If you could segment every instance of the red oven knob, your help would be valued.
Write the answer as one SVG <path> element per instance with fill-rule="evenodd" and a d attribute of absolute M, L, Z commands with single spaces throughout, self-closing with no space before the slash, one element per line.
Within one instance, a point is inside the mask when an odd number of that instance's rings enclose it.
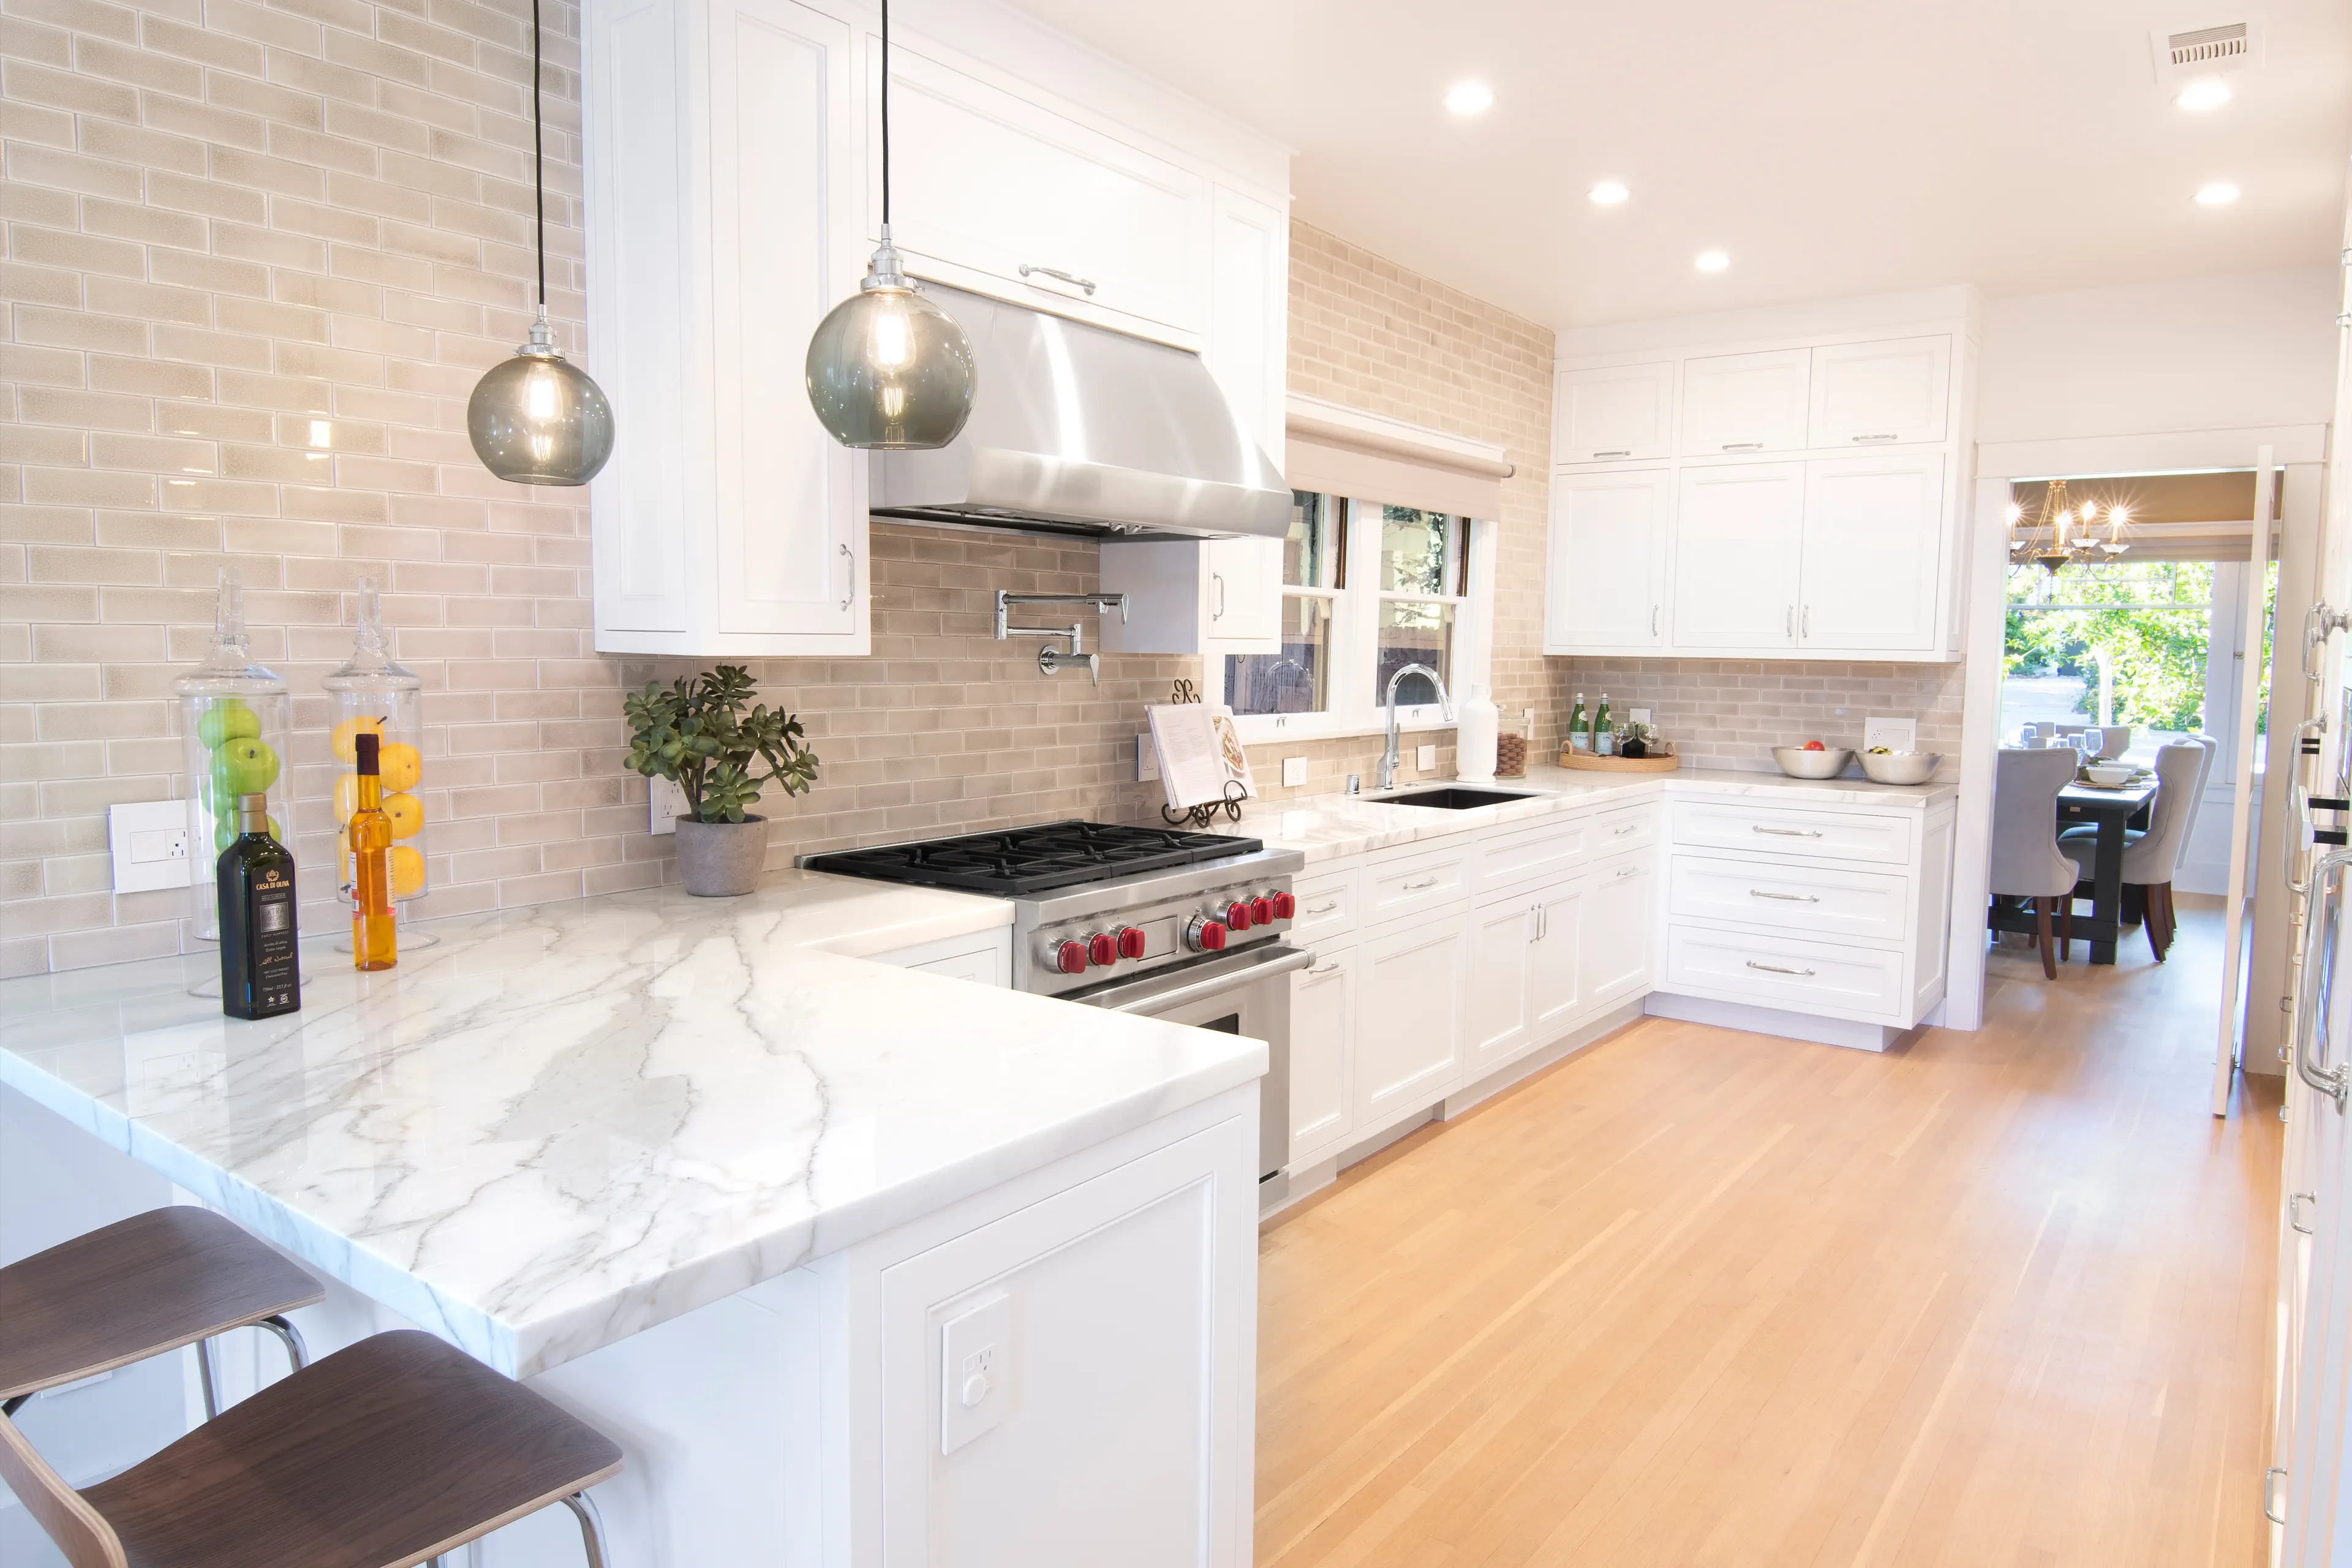
<path fill-rule="evenodd" d="M 1082 974 L 1088 966 L 1088 952 L 1086 945 L 1075 940 L 1065 940 L 1057 944 L 1054 951 L 1055 966 L 1062 974 Z"/>
<path fill-rule="evenodd" d="M 1260 896 L 1249 901 L 1252 924 L 1261 926 L 1271 926 L 1276 917 L 1274 900 L 1269 896 Z"/>
<path fill-rule="evenodd" d="M 1109 966 L 1115 964 L 1119 956 L 1117 938 L 1110 932 L 1091 933 L 1086 940 L 1087 957 L 1095 966 Z"/>
<path fill-rule="evenodd" d="M 1145 956 L 1147 949 L 1146 932 L 1131 926 L 1123 928 L 1117 933 L 1117 952 L 1120 958 L 1129 960 L 1140 959 Z"/>
<path fill-rule="evenodd" d="M 1224 910 L 1224 924 L 1235 932 L 1245 931 L 1252 928 L 1253 921 L 1253 911 L 1249 901 L 1236 900 Z"/>
<path fill-rule="evenodd" d="M 1228 928 L 1224 923 L 1205 916 L 1195 916 L 1188 925 L 1185 933 L 1185 941 L 1188 947 L 1194 952 L 1221 952 L 1226 945 Z"/>
<path fill-rule="evenodd" d="M 1275 920 L 1286 921 L 1293 919 L 1296 915 L 1297 906 L 1295 896 L 1287 891 L 1278 891 L 1272 896 L 1273 911 Z"/>

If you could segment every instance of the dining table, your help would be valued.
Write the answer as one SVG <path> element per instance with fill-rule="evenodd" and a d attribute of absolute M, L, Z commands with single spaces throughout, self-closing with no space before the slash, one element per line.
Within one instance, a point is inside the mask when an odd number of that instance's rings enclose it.
<path fill-rule="evenodd" d="M 2089 826 L 2097 829 L 2090 871 L 2091 911 L 2072 916 L 2073 937 L 2087 942 L 2092 963 L 2114 964 L 2119 937 L 2142 913 L 2127 901 L 2121 874 L 2127 828 L 2147 829 L 2150 806 L 2158 790 L 2153 775 L 2112 788 L 2077 781 L 2063 787 L 2057 797 L 2054 830 Z M 2037 925 L 2031 908 L 2004 904 L 1991 911 L 1990 923 L 1995 929 L 2033 934 Z"/>

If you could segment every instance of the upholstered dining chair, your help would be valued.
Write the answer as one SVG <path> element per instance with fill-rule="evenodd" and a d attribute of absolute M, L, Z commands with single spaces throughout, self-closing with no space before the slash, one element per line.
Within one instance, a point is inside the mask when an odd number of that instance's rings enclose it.
<path fill-rule="evenodd" d="M 2189 837 L 2218 744 L 2204 736 L 2160 746 L 2154 761 L 2158 790 L 2150 810 L 2150 826 L 2145 830 L 2127 830 L 2121 879 L 2141 889 L 2144 924 L 2153 956 L 2164 963 L 2177 930 L 2171 885 Z M 2095 855 L 2096 827 L 2084 826 L 2061 834 L 2058 847 L 2077 865 L 2080 879 L 2087 878 Z"/>
<path fill-rule="evenodd" d="M 2046 977 L 2056 978 L 2053 915 L 2061 916 L 2064 955 L 2071 955 L 2071 895 L 2080 876 L 2075 863 L 2058 848 L 2055 805 L 2059 793 L 2075 775 L 2080 758 L 2072 746 L 2053 749 L 2002 750 L 1997 753 L 1990 863 L 1990 887 L 1993 897 L 2032 899 L 2039 922 L 2036 939 Z"/>

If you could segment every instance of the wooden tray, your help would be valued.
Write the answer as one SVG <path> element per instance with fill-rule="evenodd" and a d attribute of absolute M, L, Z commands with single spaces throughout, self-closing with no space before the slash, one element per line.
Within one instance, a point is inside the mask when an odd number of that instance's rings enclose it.
<path fill-rule="evenodd" d="M 1631 773 L 1658 773 L 1677 771 L 1681 758 L 1678 752 L 1661 757 L 1629 758 L 1618 757 L 1597 757 L 1589 753 L 1563 748 L 1559 756 L 1559 765 L 1570 770 Z"/>

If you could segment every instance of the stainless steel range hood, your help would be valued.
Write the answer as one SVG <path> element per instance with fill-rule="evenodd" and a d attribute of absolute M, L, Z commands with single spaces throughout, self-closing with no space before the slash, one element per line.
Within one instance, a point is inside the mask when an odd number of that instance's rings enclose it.
<path fill-rule="evenodd" d="M 1195 353 L 935 284 L 921 288 L 965 327 L 977 359 L 977 385 L 971 419 L 954 443 L 937 450 L 875 454 L 870 510 L 877 516 L 938 524 L 1114 538 L 1282 537 L 1288 526 L 1292 493 Z"/>

